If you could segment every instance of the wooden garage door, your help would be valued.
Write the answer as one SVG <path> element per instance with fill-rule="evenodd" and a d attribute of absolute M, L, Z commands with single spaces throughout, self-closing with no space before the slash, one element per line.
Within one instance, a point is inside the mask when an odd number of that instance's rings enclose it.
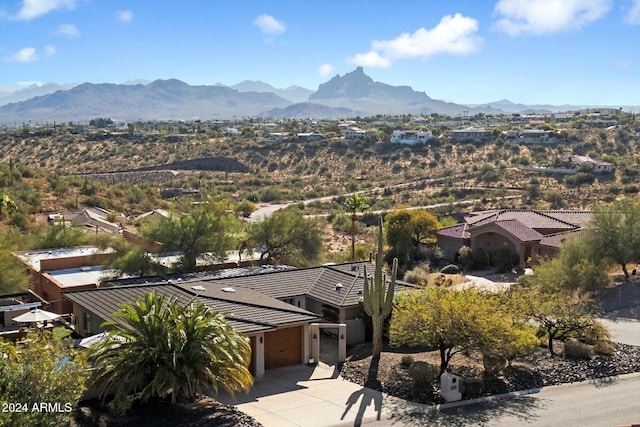
<path fill-rule="evenodd" d="M 302 327 L 293 327 L 265 333 L 265 370 L 288 366 L 301 364 L 302 344 Z"/>

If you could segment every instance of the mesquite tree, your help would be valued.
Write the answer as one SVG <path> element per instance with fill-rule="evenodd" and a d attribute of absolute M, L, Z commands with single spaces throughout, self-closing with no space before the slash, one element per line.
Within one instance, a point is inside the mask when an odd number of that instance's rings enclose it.
<path fill-rule="evenodd" d="M 391 277 L 387 285 L 387 275 L 383 271 L 383 229 L 382 220 L 380 217 L 379 223 L 378 250 L 376 256 L 375 272 L 374 277 L 370 278 L 367 276 L 366 266 L 364 266 L 364 293 L 363 304 L 365 312 L 372 318 L 373 333 L 372 340 L 372 357 L 379 357 L 382 349 L 383 324 L 384 320 L 391 312 L 397 272 L 397 259 L 394 258 L 392 266 Z"/>

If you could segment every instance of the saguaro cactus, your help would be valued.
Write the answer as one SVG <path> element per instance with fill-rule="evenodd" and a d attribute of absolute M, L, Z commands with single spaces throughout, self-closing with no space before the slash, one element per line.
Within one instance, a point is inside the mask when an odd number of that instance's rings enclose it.
<path fill-rule="evenodd" d="M 382 217 L 379 221 L 378 250 L 376 256 L 375 273 L 373 278 L 368 277 L 366 267 L 364 265 L 364 293 L 363 304 L 365 312 L 372 318 L 373 332 L 372 341 L 372 353 L 373 357 L 379 357 L 382 349 L 383 324 L 384 320 L 391 312 L 397 272 L 397 257 L 393 261 L 390 281 L 387 286 L 387 276 L 383 271 L 383 228 Z"/>

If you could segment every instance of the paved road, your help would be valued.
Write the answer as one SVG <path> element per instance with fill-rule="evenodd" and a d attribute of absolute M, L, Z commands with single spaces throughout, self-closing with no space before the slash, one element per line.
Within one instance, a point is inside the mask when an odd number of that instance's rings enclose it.
<path fill-rule="evenodd" d="M 640 423 L 640 374 L 631 374 L 609 381 L 584 383 L 544 388 L 541 392 L 509 399 L 500 399 L 485 403 L 464 406 L 438 411 L 430 411 L 408 414 L 400 408 L 392 415 L 386 416 L 380 421 L 368 419 L 361 425 L 389 425 L 408 426 L 412 425 L 445 426 L 507 426 L 512 427 L 525 426 L 532 427 L 543 426 L 547 427 L 588 426 L 619 426 Z"/>
<path fill-rule="evenodd" d="M 609 317 L 611 318 L 606 318 L 600 319 L 604 325 L 608 328 L 611 333 L 614 340 L 615 341 L 631 345 L 640 346 L 640 320 L 632 319 Z"/>

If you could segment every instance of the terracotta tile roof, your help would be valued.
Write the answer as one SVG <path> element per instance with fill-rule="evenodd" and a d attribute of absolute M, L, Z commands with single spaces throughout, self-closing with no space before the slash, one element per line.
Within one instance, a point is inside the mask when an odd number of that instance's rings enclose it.
<path fill-rule="evenodd" d="M 434 233 L 438 236 L 447 237 L 457 239 L 470 239 L 470 234 L 468 230 L 468 224 L 464 223 L 458 224 L 440 229 Z"/>
<path fill-rule="evenodd" d="M 572 238 L 581 234 L 585 231 L 583 229 L 576 230 L 567 232 L 558 233 L 546 236 L 540 241 L 540 245 L 557 248 L 559 248 L 564 241 L 570 238 Z"/>
<path fill-rule="evenodd" d="M 197 300 L 202 302 L 217 312 L 223 313 L 234 327 L 240 332 L 247 333 L 273 329 L 281 325 L 318 320 L 319 316 L 308 311 L 283 302 L 247 288 L 234 288 L 235 292 L 226 292 L 221 289 L 226 286 L 216 283 L 199 282 L 204 290 L 194 291 L 191 286 L 198 286 L 198 282 L 194 281 L 180 284 L 154 284 L 134 285 L 95 289 L 65 293 L 65 298 L 82 306 L 106 321 L 120 321 L 112 315 L 126 302 L 131 302 L 154 290 L 161 296 L 176 299 L 178 303 L 185 304 Z"/>
<path fill-rule="evenodd" d="M 515 237 L 519 240 L 524 242 L 539 241 L 545 236 L 533 229 L 528 227 L 517 220 L 512 219 L 510 220 L 501 220 L 493 222 L 494 225 L 501 228 Z"/>
<path fill-rule="evenodd" d="M 505 210 L 481 212 L 465 218 L 468 223 L 474 227 L 492 222 L 504 220 L 515 220 L 532 229 L 540 231 L 551 230 L 557 231 L 564 230 L 572 230 L 588 219 L 584 214 L 578 212 L 571 214 L 567 211 L 540 211 L 525 209 L 505 209 Z M 576 224 L 569 221 L 576 221 L 580 224 Z"/>
<path fill-rule="evenodd" d="M 554 211 L 538 211 L 547 215 L 570 224 L 580 227 L 585 225 L 591 220 L 592 216 L 592 211 L 569 211 L 571 210 L 561 211 L 556 210 Z"/>

